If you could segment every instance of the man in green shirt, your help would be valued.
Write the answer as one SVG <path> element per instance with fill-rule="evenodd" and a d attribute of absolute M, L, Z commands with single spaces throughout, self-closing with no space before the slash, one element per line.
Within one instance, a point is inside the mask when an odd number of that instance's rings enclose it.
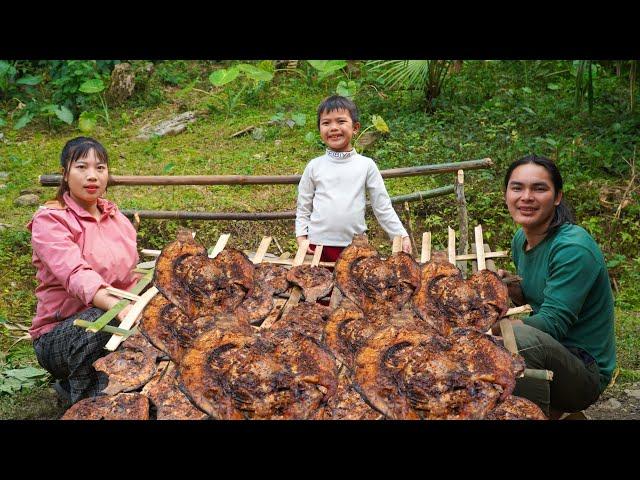
<path fill-rule="evenodd" d="M 512 241 L 512 256 L 522 283 L 510 287 L 511 299 L 517 304 L 529 303 L 534 313 L 523 320 L 512 320 L 519 352 L 524 358 L 528 368 L 552 370 L 554 374 L 553 382 L 524 377 L 518 379 L 514 395 L 525 397 L 537 403 L 547 415 L 580 411 L 595 402 L 610 380 L 615 364 L 614 305 L 608 274 L 602 252 L 591 236 L 581 227 L 574 225 L 573 217 L 562 198 L 562 178 L 554 163 L 543 157 L 529 156 L 512 163 L 505 177 L 505 200 L 511 216 L 522 228 L 517 231 Z"/>

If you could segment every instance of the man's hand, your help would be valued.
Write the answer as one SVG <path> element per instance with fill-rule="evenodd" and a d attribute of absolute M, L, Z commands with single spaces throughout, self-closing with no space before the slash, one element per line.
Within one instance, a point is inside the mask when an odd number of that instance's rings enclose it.
<path fill-rule="evenodd" d="M 519 278 L 510 272 L 506 270 L 502 269 L 498 269 L 496 273 L 502 279 L 507 279 L 511 277 L 515 277 L 515 280 L 507 283 L 508 292 L 511 299 L 515 306 L 520 306 L 526 304 L 520 283 Z"/>
<path fill-rule="evenodd" d="M 500 326 L 500 321 L 507 319 L 513 325 L 521 325 L 525 323 L 522 320 L 514 318 L 512 319 L 503 318 L 496 322 L 491 328 L 491 333 L 496 336 L 502 336 L 502 334 Z"/>
<path fill-rule="evenodd" d="M 410 240 L 411 239 L 407 236 L 402 238 L 402 251 L 408 254 L 412 254 L 412 248 Z"/>

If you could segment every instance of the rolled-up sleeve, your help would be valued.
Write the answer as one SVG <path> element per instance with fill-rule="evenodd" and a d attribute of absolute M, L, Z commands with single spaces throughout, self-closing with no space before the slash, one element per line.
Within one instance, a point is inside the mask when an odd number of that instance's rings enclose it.
<path fill-rule="evenodd" d="M 81 249 L 74 241 L 72 232 L 63 220 L 50 212 L 44 212 L 34 218 L 32 225 L 32 247 L 34 252 L 40 260 L 71 296 L 78 298 L 85 306 L 90 306 L 96 293 L 100 288 L 109 286 L 102 276 L 98 273 L 83 259 Z"/>

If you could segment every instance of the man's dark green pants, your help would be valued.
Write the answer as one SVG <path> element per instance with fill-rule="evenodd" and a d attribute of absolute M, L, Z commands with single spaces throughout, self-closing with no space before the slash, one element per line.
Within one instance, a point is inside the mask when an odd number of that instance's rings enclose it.
<path fill-rule="evenodd" d="M 562 412 L 579 412 L 595 402 L 601 393 L 600 384 L 600 376 L 597 363 L 589 354 L 580 349 L 565 346 L 546 333 L 528 325 L 514 325 L 513 327 L 519 354 L 524 357 L 527 369 L 544 369 L 553 371 L 553 380 L 549 381 L 525 377 L 517 379 L 514 395 L 526 398 L 534 402 L 549 416 L 550 409 Z"/>

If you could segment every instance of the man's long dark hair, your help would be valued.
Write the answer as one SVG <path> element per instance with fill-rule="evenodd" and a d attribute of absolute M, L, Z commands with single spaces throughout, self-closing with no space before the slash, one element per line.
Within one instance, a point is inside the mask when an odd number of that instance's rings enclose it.
<path fill-rule="evenodd" d="M 513 162 L 508 168 L 504 178 L 504 187 L 506 192 L 512 172 L 518 167 L 525 164 L 536 164 L 546 169 L 550 174 L 555 191 L 555 196 L 563 190 L 563 181 L 559 170 L 553 161 L 547 158 L 534 155 L 529 155 Z M 575 218 L 569 206 L 565 201 L 564 195 L 559 205 L 555 207 L 554 215 L 546 233 L 551 233 L 564 223 L 575 224 Z"/>

